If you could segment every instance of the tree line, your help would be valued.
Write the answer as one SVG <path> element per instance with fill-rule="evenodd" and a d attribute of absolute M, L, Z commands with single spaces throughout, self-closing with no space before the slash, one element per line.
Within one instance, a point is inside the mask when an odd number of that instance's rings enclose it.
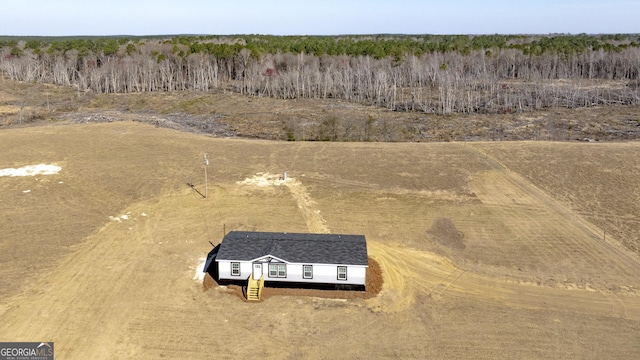
<path fill-rule="evenodd" d="M 253 96 L 268 96 L 286 99 L 302 98 L 339 99 L 373 105 L 399 111 L 417 111 L 431 113 L 483 113 L 525 111 L 553 107 L 578 107 L 608 104 L 639 104 L 638 77 L 640 70 L 640 35 L 581 35 L 486 35 L 478 36 L 454 35 L 278 36 L 247 35 L 237 36 L 206 36 L 74 38 L 22 38 L 0 37 L 0 70 L 13 80 L 43 82 L 75 87 L 80 91 L 115 93 L 225 89 Z"/>

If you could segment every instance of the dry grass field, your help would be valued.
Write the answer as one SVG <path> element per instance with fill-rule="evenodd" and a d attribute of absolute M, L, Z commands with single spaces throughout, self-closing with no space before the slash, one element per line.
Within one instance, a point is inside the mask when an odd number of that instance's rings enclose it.
<path fill-rule="evenodd" d="M 425 143 L 310 143 L 215 138 L 128 121 L 96 124 L 56 124 L 0 130 L 0 170 L 30 165 L 55 164 L 62 168 L 57 174 L 20 177 L 0 176 L 0 334 L 2 341 L 54 341 L 58 359 L 167 358 L 325 358 L 612 359 L 640 358 L 640 262 L 637 258 L 640 190 L 640 143 L 553 143 L 543 142 Z M 330 299 L 316 296 L 274 295 L 259 303 L 243 302 L 231 288 L 204 286 L 196 268 L 225 231 L 233 230 L 306 231 L 365 234 L 369 242 L 369 255 L 380 264 L 384 281 L 381 293 L 372 299 Z M 209 156 L 207 200 L 186 184 L 205 192 L 203 154 Z M 285 183 L 278 178 L 285 170 L 289 178 Z"/>

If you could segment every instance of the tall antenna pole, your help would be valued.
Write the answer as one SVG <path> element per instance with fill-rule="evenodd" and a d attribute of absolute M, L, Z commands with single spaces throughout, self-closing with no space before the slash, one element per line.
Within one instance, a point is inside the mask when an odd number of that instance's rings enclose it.
<path fill-rule="evenodd" d="M 209 165 L 209 161 L 207 157 L 207 156 L 206 152 L 204 155 L 204 159 L 205 181 L 205 199 L 207 198 L 208 194 L 208 188 L 207 171 L 207 166 Z"/>

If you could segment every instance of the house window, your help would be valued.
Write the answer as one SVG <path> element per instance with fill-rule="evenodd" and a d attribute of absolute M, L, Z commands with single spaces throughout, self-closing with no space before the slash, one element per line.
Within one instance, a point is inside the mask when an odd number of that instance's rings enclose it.
<path fill-rule="evenodd" d="M 286 278 L 286 264 L 269 264 L 269 277 L 276 278 Z"/>
<path fill-rule="evenodd" d="M 312 279 L 313 277 L 313 269 L 312 265 L 303 265 L 303 278 L 306 279 Z"/>
<path fill-rule="evenodd" d="M 231 265 L 231 275 L 234 276 L 240 276 L 240 263 L 238 262 L 232 262 Z"/>
<path fill-rule="evenodd" d="M 347 280 L 347 267 L 345 266 L 338 266 L 337 269 L 337 280 Z"/>
<path fill-rule="evenodd" d="M 277 277 L 277 264 L 269 264 L 269 277 Z"/>

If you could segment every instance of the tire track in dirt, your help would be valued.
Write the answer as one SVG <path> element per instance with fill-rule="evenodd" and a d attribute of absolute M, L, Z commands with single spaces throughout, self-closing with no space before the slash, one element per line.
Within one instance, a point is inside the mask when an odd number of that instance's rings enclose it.
<path fill-rule="evenodd" d="M 494 221 L 507 226 L 509 234 L 495 234 L 501 241 L 500 248 L 496 250 L 522 261 L 526 261 L 528 266 L 539 268 L 545 276 L 552 278 L 560 276 L 570 278 L 569 282 L 578 282 L 601 289 L 616 287 L 637 290 L 639 286 L 640 262 L 626 251 L 608 241 L 603 241 L 598 228 L 562 205 L 518 174 L 509 170 L 506 166 L 476 148 L 479 155 L 489 163 L 494 170 L 478 174 L 470 180 L 470 187 L 483 204 L 490 208 Z"/>
<path fill-rule="evenodd" d="M 117 352 L 117 344 L 124 340 L 123 330 L 142 304 L 131 300 L 139 290 L 139 284 L 144 283 L 147 275 L 143 270 L 152 266 L 155 260 L 149 256 L 143 242 L 130 242 L 137 234 L 150 232 L 143 216 L 134 224 L 134 219 L 129 223 L 109 222 L 58 267 L 55 271 L 40 279 L 28 292 L 16 296 L 10 303 L 18 305 L 7 310 L 0 325 L 0 333 L 12 334 L 13 339 L 45 339 L 56 342 L 56 353 L 62 358 L 80 358 L 87 354 L 96 359 L 129 357 Z M 130 209 L 134 213 L 142 213 L 141 209 L 135 207 Z"/>
<path fill-rule="evenodd" d="M 381 266 L 384 280 L 383 289 L 377 298 L 369 300 L 369 306 L 375 311 L 396 312 L 408 309 L 416 300 L 418 296 L 428 296 L 459 270 L 447 259 L 431 253 L 418 251 L 413 249 L 387 245 L 377 241 L 368 240 L 368 252 Z M 447 288 L 452 286 L 456 279 L 448 283 Z"/>
<path fill-rule="evenodd" d="M 271 186 L 285 186 L 289 190 L 296 201 L 298 207 L 301 211 L 305 219 L 308 230 L 313 233 L 330 233 L 325 221 L 320 214 L 320 210 L 316 208 L 316 203 L 312 200 L 306 187 L 298 180 L 292 177 L 287 177 L 266 173 L 259 173 L 236 184 L 241 185 L 246 185 L 262 187 Z"/>
<path fill-rule="evenodd" d="M 517 308 L 566 310 L 584 313 L 640 319 L 640 301 L 635 294 L 623 294 L 613 299 L 611 294 L 596 291 L 559 289 L 526 283 L 517 283 L 472 273 L 458 268 L 447 258 L 428 252 L 385 244 L 369 238 L 368 245 L 369 254 L 380 264 L 384 278 L 383 289 L 378 297 L 367 300 L 368 306 L 373 312 L 398 312 L 408 310 L 418 301 L 429 299 L 433 301 L 440 301 L 447 298 L 461 298 L 489 304 L 501 304 Z M 296 179 L 290 177 L 286 179 L 268 173 L 257 175 L 253 178 L 244 180 L 241 184 L 263 186 L 287 186 L 305 218 L 309 232 L 330 232 L 304 185 Z M 517 182 L 506 189 L 498 185 L 503 192 L 503 198 L 498 197 L 496 207 L 505 202 L 518 203 L 523 198 L 522 193 L 528 194 L 525 198 L 525 207 L 539 208 L 540 204 L 539 196 L 531 195 L 525 184 Z M 543 250 L 552 253 L 554 244 Z M 508 176 L 509 183 L 514 181 Z"/>
<path fill-rule="evenodd" d="M 446 258 L 427 252 L 385 244 L 369 239 L 370 255 L 376 259 L 381 266 L 385 282 L 380 297 L 368 301 L 372 311 L 396 312 L 409 309 L 418 299 L 427 298 L 437 302 L 440 298 L 466 298 L 476 302 L 497 303 L 518 308 L 537 309 L 550 309 L 635 319 L 640 319 L 640 299 L 634 290 L 614 294 L 610 291 L 594 290 L 588 286 L 584 289 L 576 289 L 541 286 L 532 283 L 508 281 L 490 276 L 463 271 Z M 483 204 L 517 239 L 501 234 L 499 247 L 507 246 L 521 252 L 513 255 L 518 258 L 524 256 L 551 267 L 557 261 L 568 261 L 567 268 L 577 272 L 589 270 L 594 276 L 604 271 L 606 280 L 628 282 L 635 285 L 640 271 L 637 262 L 609 245 L 601 243 L 592 225 L 565 209 L 552 199 L 517 174 L 513 173 L 501 164 L 485 156 L 494 170 L 479 175 L 471 184 Z M 565 267 L 558 267 L 556 271 L 563 271 Z"/>
<path fill-rule="evenodd" d="M 553 310 L 612 316 L 635 320 L 640 320 L 640 298 L 634 294 L 623 294 L 615 295 L 596 291 L 559 289 L 523 283 L 516 283 L 467 272 L 457 268 L 447 259 L 432 253 L 393 246 L 370 240 L 368 244 L 371 256 L 380 264 L 384 278 L 383 290 L 377 298 L 367 300 L 369 308 L 375 312 L 397 312 L 407 310 L 420 298 L 436 301 L 443 301 L 448 298 L 461 298 L 491 304 L 500 304 L 516 308 Z"/>
<path fill-rule="evenodd" d="M 541 203 L 558 214 L 565 220 L 579 227 L 594 240 L 600 241 L 603 231 L 565 207 L 543 191 L 517 173 L 513 172 L 504 164 L 495 158 L 478 148 L 471 146 L 470 148 L 483 157 L 488 164 L 508 178 L 508 181 L 521 192 L 526 194 L 535 201 Z M 619 245 L 617 241 L 609 236 L 608 241 L 603 243 L 611 250 L 617 254 L 637 264 L 638 260 L 622 249 L 613 246 L 609 241 Z"/>
<path fill-rule="evenodd" d="M 428 295 L 429 297 L 433 297 L 442 295 L 444 291 L 445 291 L 461 277 L 466 271 L 461 270 L 457 269 L 452 272 L 436 286 L 432 288 Z"/>
<path fill-rule="evenodd" d="M 316 208 L 316 203 L 312 200 L 306 187 L 298 180 L 294 178 L 289 178 L 283 183 L 290 191 L 293 196 L 296 200 L 298 207 L 302 212 L 306 220 L 307 227 L 311 233 L 330 233 L 325 221 L 320 214 L 320 210 Z"/>

